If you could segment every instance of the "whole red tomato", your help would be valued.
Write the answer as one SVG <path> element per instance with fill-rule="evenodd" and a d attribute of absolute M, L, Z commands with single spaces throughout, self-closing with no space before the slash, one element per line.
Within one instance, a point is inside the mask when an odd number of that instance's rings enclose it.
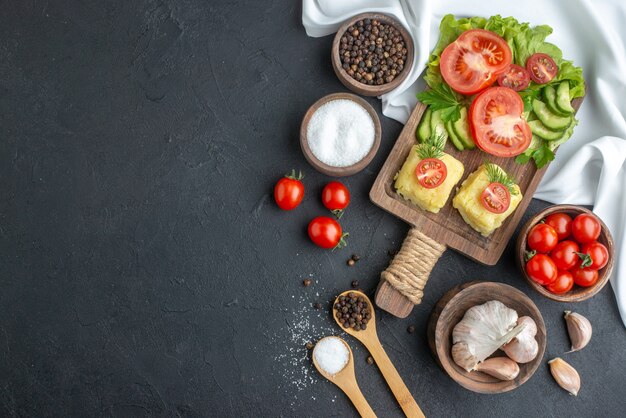
<path fill-rule="evenodd" d="M 581 253 L 589 255 L 591 259 L 591 263 L 588 267 L 592 269 L 598 270 L 604 267 L 608 262 L 608 257 L 609 257 L 607 248 L 602 244 L 596 241 L 582 245 Z"/>
<path fill-rule="evenodd" d="M 552 226 L 543 223 L 539 223 L 531 228 L 530 232 L 528 233 L 527 242 L 529 248 L 540 253 L 547 253 L 553 250 L 558 242 L 558 237 L 557 233 Z"/>
<path fill-rule="evenodd" d="M 555 294 L 562 294 L 567 292 L 573 288 L 574 282 L 573 275 L 567 271 L 563 271 L 559 270 L 557 274 L 557 278 L 553 283 L 546 286 L 549 291 Z"/>
<path fill-rule="evenodd" d="M 340 248 L 346 245 L 344 238 L 349 233 L 343 233 L 340 224 L 335 220 L 329 217 L 320 216 L 313 219 L 308 226 L 308 234 L 313 243 L 323 248 Z"/>
<path fill-rule="evenodd" d="M 557 277 L 557 268 L 551 258 L 544 254 L 535 254 L 526 264 L 526 272 L 533 281 L 545 286 L 553 283 Z"/>
<path fill-rule="evenodd" d="M 572 233 L 575 240 L 581 244 L 588 243 L 597 240 L 601 232 L 601 225 L 598 219 L 593 214 L 583 213 L 574 218 L 572 225 Z"/>
<path fill-rule="evenodd" d="M 577 243 L 573 241 L 569 240 L 565 240 L 558 243 L 552 251 L 551 250 L 550 256 L 556 266 L 560 270 L 569 270 L 573 268 L 580 259 L 577 253 L 579 252 L 579 247 Z"/>
<path fill-rule="evenodd" d="M 341 218 L 343 212 L 350 202 L 350 194 L 346 186 L 339 182 L 334 181 L 327 184 L 322 191 L 322 202 L 327 209 L 331 210 L 333 214 L 339 218 Z"/>
<path fill-rule="evenodd" d="M 589 287 L 595 284 L 598 280 L 599 277 L 598 272 L 599 271 L 588 268 L 575 268 L 571 270 L 573 277 L 574 282 L 578 285 L 584 287 Z"/>
<path fill-rule="evenodd" d="M 295 170 L 292 170 L 292 173 L 287 175 L 279 180 L 275 186 L 274 193 L 275 201 L 280 208 L 284 210 L 291 210 L 297 207 L 301 202 L 304 196 L 304 186 L 301 181 L 303 177 L 301 172 L 296 176 Z"/>
<path fill-rule="evenodd" d="M 552 226 L 556 232 L 559 240 L 563 240 L 569 237 L 571 233 L 572 218 L 568 215 L 564 213 L 554 213 L 545 218 L 545 224 Z"/>

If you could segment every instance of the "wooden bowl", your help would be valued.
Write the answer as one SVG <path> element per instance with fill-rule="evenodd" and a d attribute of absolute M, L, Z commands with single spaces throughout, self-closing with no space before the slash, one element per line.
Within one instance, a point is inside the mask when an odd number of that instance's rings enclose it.
<path fill-rule="evenodd" d="M 364 13 L 353 17 L 348 20 L 338 29 L 333 42 L 331 52 L 331 59 L 333 68 L 335 73 L 343 85 L 358 94 L 366 96 L 379 96 L 391 91 L 400 85 L 407 77 L 413 64 L 414 58 L 414 44 L 410 34 L 403 25 L 398 22 L 395 18 L 384 14 L 376 13 Z M 343 69 L 339 54 L 339 47 L 341 38 L 349 26 L 362 19 L 375 19 L 387 24 L 394 26 L 400 33 L 405 41 L 407 52 L 407 58 L 402 71 L 390 83 L 386 83 L 382 85 L 370 85 L 362 83 L 354 79 Z"/>
<path fill-rule="evenodd" d="M 546 330 L 544 321 L 540 312 L 534 303 L 522 292 L 506 284 L 491 282 L 474 281 L 458 285 L 447 292 L 434 307 L 428 322 L 427 334 L 430 347 L 433 354 L 438 363 L 452 379 L 467 389 L 475 392 L 487 394 L 503 393 L 512 390 L 526 382 L 534 373 L 541 363 L 546 347 Z M 520 372 L 516 379 L 509 381 L 503 381 L 478 371 L 467 372 L 453 361 L 451 353 L 453 328 L 457 325 L 469 308 L 482 304 L 491 300 L 498 300 L 518 313 L 518 317 L 529 316 L 536 322 L 537 328 L 536 338 L 539 348 L 536 358 L 529 363 L 519 364 Z M 499 349 L 492 357 L 506 356 Z"/>
<path fill-rule="evenodd" d="M 340 177 L 353 175 L 362 170 L 372 161 L 380 145 L 381 139 L 381 127 L 379 118 L 376 112 L 369 103 L 360 97 L 350 93 L 334 93 L 323 97 L 313 104 L 307 111 L 302 122 L 300 132 L 300 144 L 306 160 L 318 171 L 324 174 L 335 177 Z M 307 136 L 307 132 L 308 124 L 315 111 L 328 102 L 339 99 L 345 99 L 355 102 L 365 109 L 373 120 L 375 131 L 374 142 L 369 152 L 360 160 L 353 165 L 342 167 L 331 166 L 322 162 L 314 155 L 309 146 Z"/>
<path fill-rule="evenodd" d="M 566 293 L 562 294 L 554 294 L 544 287 L 529 278 L 525 270 L 525 253 L 527 250 L 527 245 L 526 241 L 528 233 L 532 227 L 549 215 L 554 213 L 561 212 L 568 214 L 573 218 L 580 214 L 585 213 L 593 214 L 590 210 L 579 206 L 571 205 L 553 205 L 538 213 L 526 222 L 520 231 L 517 240 L 517 263 L 523 275 L 532 288 L 543 295 L 553 300 L 563 302 L 579 302 L 590 298 L 599 292 L 608 282 L 614 266 L 615 251 L 613 239 L 606 225 L 598 218 L 602 227 L 601 233 L 598 239 L 599 242 L 606 246 L 609 254 L 609 259 L 607 265 L 598 271 L 599 275 L 598 281 L 592 286 L 586 288 L 575 285 L 573 289 Z"/>

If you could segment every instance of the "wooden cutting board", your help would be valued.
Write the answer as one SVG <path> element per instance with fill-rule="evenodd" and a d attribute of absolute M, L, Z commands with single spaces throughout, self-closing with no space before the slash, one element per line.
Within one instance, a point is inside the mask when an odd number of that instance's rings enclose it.
<path fill-rule="evenodd" d="M 437 242 L 455 250 L 482 264 L 495 265 L 506 247 L 531 200 L 534 193 L 547 168 L 538 169 L 532 160 L 522 165 L 516 163 L 514 158 L 495 157 L 477 149 L 473 150 L 458 151 L 448 140 L 444 151 L 464 164 L 464 174 L 456 187 L 460 187 L 461 183 L 485 161 L 494 162 L 515 178 L 523 194 L 523 198 L 517 208 L 502 225 L 488 237 L 484 237 L 467 224 L 456 209 L 452 207 L 452 199 L 456 192 L 454 189 L 445 206 L 436 214 L 424 210 L 397 194 L 394 187 L 394 177 L 405 161 L 412 147 L 417 143 L 416 130 L 426 106 L 418 102 L 377 177 L 370 192 L 370 200 L 381 208 L 401 218 Z M 394 289 L 382 279 L 376 294 L 376 304 L 383 309 L 397 316 L 406 317 L 414 305 L 410 301 Z M 583 96 L 571 102 L 576 112 L 582 104 Z"/>

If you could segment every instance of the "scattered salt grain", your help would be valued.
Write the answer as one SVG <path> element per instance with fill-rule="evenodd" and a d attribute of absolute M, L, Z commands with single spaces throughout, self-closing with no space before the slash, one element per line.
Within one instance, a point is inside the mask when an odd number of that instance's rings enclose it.
<path fill-rule="evenodd" d="M 349 352 L 346 346 L 340 338 L 336 337 L 327 337 L 320 340 L 316 345 L 314 349 L 313 354 L 318 366 L 327 373 L 331 375 L 334 375 L 343 370 L 349 360 Z"/>
<path fill-rule="evenodd" d="M 308 144 L 315 157 L 322 162 L 333 167 L 345 167 L 353 165 L 364 158 L 373 147 L 375 136 L 375 128 L 373 120 L 365 108 L 352 100 L 342 99 L 336 99 L 328 102 L 318 108 L 312 116 L 308 124 L 307 133 Z"/>

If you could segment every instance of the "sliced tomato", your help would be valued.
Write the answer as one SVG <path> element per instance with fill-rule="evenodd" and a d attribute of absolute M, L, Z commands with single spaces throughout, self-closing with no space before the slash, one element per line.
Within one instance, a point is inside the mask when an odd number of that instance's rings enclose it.
<path fill-rule="evenodd" d="M 529 57 L 526 63 L 526 68 L 534 82 L 540 84 L 545 84 L 552 80 L 556 75 L 558 71 L 558 67 L 554 60 L 548 55 L 544 53 L 536 53 Z"/>
<path fill-rule="evenodd" d="M 438 187 L 447 177 L 447 166 L 442 160 L 435 158 L 427 158 L 420 161 L 417 166 L 415 172 L 417 179 L 422 187 L 430 189 Z"/>
<path fill-rule="evenodd" d="M 525 151 L 531 143 L 532 135 L 529 125 L 522 116 L 524 105 L 522 100 L 518 93 L 507 87 L 492 87 L 476 96 L 470 107 L 469 114 L 470 126 L 475 143 L 482 150 L 490 154 L 501 157 L 509 157 L 518 155 Z"/>
<path fill-rule="evenodd" d="M 511 64 L 506 71 L 499 76 L 497 80 L 498 84 L 503 87 L 507 87 L 512 89 L 516 91 L 520 91 L 526 89 L 530 83 L 530 75 L 528 71 L 524 68 L 520 66 L 515 64 Z"/>
<path fill-rule="evenodd" d="M 510 193 L 507 187 L 497 182 L 493 182 L 484 189 L 481 195 L 481 204 L 490 212 L 498 214 L 503 213 L 510 207 Z"/>
<path fill-rule="evenodd" d="M 484 89 L 494 83 L 499 75 L 505 71 L 511 63 L 512 59 L 511 49 L 505 40 L 491 31 L 480 29 L 473 29 L 464 32 L 452 43 L 446 47 L 441 55 L 440 64 L 440 69 L 443 77 L 450 87 L 461 94 L 472 95 Z"/>

